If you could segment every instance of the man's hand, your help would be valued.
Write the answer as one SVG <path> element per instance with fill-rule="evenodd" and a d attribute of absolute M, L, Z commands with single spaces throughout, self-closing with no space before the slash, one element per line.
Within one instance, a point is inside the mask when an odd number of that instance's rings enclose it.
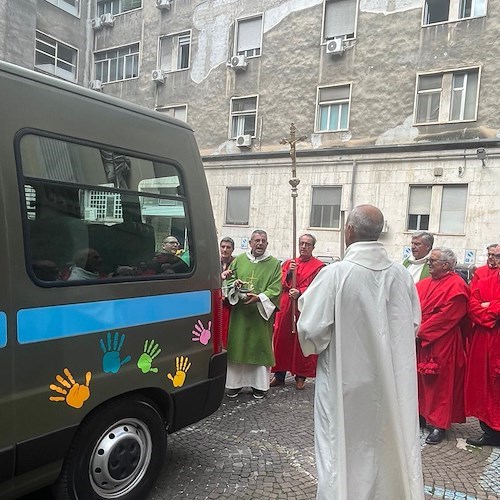
<path fill-rule="evenodd" d="M 233 270 L 227 269 L 221 273 L 221 278 L 222 280 L 226 280 L 227 278 L 232 276 L 233 272 Z"/>
<path fill-rule="evenodd" d="M 247 299 L 242 302 L 246 305 L 256 303 L 260 301 L 260 300 L 259 296 L 253 293 L 250 292 L 246 294 L 247 298 Z"/>
<path fill-rule="evenodd" d="M 241 288 L 243 284 L 243 281 L 239 279 L 236 279 L 233 283 L 234 287 L 237 289 Z"/>
<path fill-rule="evenodd" d="M 290 262 L 289 269 L 291 270 L 295 270 L 297 268 L 297 264 L 295 260 L 291 260 Z"/>
<path fill-rule="evenodd" d="M 294 288 L 291 288 L 289 291 L 289 295 L 292 299 L 296 300 L 300 297 L 301 293 L 298 289 Z"/>
<path fill-rule="evenodd" d="M 489 307 L 490 303 L 491 302 L 485 302 L 481 303 L 481 305 L 484 309 L 485 308 Z"/>

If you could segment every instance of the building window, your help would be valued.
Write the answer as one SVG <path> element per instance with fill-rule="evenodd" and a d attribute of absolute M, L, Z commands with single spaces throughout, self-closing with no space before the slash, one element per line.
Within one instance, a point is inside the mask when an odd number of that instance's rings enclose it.
<path fill-rule="evenodd" d="M 142 7 L 142 0 L 97 0 L 97 15 L 99 16 L 106 13 L 110 13 L 114 15 L 130 11 L 130 10 L 137 9 Z"/>
<path fill-rule="evenodd" d="M 157 108 L 157 111 L 159 111 L 173 117 L 183 121 L 186 122 L 187 120 L 187 105 L 179 105 L 177 106 L 168 106 L 160 108 Z"/>
<path fill-rule="evenodd" d="M 415 118 L 415 124 L 432 123 L 440 123 L 460 121 L 472 121 L 476 119 L 479 83 L 479 68 L 473 68 L 436 74 L 418 75 L 417 80 L 417 92 Z"/>
<path fill-rule="evenodd" d="M 139 43 L 114 49 L 98 52 L 94 54 L 95 68 L 95 78 L 105 83 L 120 81 L 138 77 L 139 53 Z"/>
<path fill-rule="evenodd" d="M 236 98 L 231 98 L 231 138 L 235 138 L 241 135 L 248 135 L 255 136 L 256 132 L 257 99 L 257 96 L 252 97 Z"/>
<path fill-rule="evenodd" d="M 237 55 L 243 55 L 247 57 L 261 56 L 262 38 L 262 16 L 247 19 L 238 20 L 236 24 L 236 51 Z"/>
<path fill-rule="evenodd" d="M 48 2 L 73 15 L 78 16 L 79 12 L 80 0 L 47 0 Z"/>
<path fill-rule="evenodd" d="M 226 212 L 225 224 L 230 225 L 249 225 L 250 193 L 250 187 L 227 187 Z"/>
<path fill-rule="evenodd" d="M 348 124 L 350 101 L 350 85 L 343 85 L 341 86 L 335 86 L 318 88 L 317 107 L 317 121 L 316 130 L 320 132 L 348 130 Z"/>
<path fill-rule="evenodd" d="M 77 80 L 77 49 L 58 41 L 36 30 L 35 68 L 73 82 Z"/>
<path fill-rule="evenodd" d="M 408 230 L 423 231 L 429 230 L 429 222 L 432 190 L 432 186 L 412 186 L 410 189 L 410 196 L 408 214 Z"/>
<path fill-rule="evenodd" d="M 160 68 L 166 71 L 176 71 L 190 68 L 189 67 L 190 59 L 191 31 L 165 36 L 160 38 Z"/>
<path fill-rule="evenodd" d="M 486 14 L 487 0 L 425 0 L 423 12 L 423 25 L 430 25 L 444 22 L 461 20 L 469 18 L 485 16 Z"/>
<path fill-rule="evenodd" d="M 466 212 L 467 190 L 467 186 L 461 185 L 451 185 L 447 186 L 442 186 L 442 194 L 440 218 L 439 229 L 439 233 L 456 233 L 460 234 L 464 233 L 465 216 Z"/>
<path fill-rule="evenodd" d="M 410 186 L 410 192 L 407 229 L 410 231 L 425 231 L 430 230 L 434 232 L 453 234 L 463 234 L 465 222 L 467 195 L 468 189 L 467 185 L 425 185 L 421 186 Z"/>
<path fill-rule="evenodd" d="M 340 224 L 341 187 L 313 187 L 310 226 L 315 227 L 333 228 L 338 229 Z"/>
<path fill-rule="evenodd" d="M 355 37 L 355 31 L 357 11 L 357 0 L 326 0 L 324 5 L 323 28 L 323 33 L 322 40 L 325 42 L 336 37 L 342 37 L 347 39 L 351 39 Z"/>

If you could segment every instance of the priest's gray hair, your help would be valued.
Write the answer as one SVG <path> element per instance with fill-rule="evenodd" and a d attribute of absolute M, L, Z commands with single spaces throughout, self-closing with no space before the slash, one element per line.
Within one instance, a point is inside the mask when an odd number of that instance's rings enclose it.
<path fill-rule="evenodd" d="M 492 248 L 496 248 L 495 247 L 499 246 L 498 243 L 491 243 L 493 244 L 490 244 L 486 247 L 488 251 L 489 250 Z"/>
<path fill-rule="evenodd" d="M 266 239 L 268 238 L 267 232 L 265 230 L 257 229 L 253 231 L 251 235 L 251 240 L 255 234 L 261 234 L 265 235 Z"/>
<path fill-rule="evenodd" d="M 309 238 L 312 239 L 313 245 L 314 246 L 315 246 L 317 241 L 315 236 L 309 233 L 303 233 L 299 238 L 299 242 L 301 238 L 304 237 L 304 236 Z"/>
<path fill-rule="evenodd" d="M 420 238 L 428 248 L 432 248 L 434 243 L 434 237 L 431 233 L 427 232 L 416 232 L 412 234 L 412 238 Z"/>
<path fill-rule="evenodd" d="M 356 237 L 356 241 L 377 241 L 382 231 L 384 224 L 384 217 L 381 211 L 373 205 L 357 205 L 349 214 L 347 219 L 346 224 L 353 227 Z"/>
<path fill-rule="evenodd" d="M 452 269 L 454 269 L 457 261 L 456 255 L 455 254 L 451 249 L 447 248 L 437 248 L 433 250 L 437 250 L 441 252 L 440 260 L 449 264 Z"/>

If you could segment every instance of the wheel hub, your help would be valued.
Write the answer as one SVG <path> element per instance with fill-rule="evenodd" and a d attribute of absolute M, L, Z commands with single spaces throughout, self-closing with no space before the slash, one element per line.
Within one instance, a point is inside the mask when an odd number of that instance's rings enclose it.
<path fill-rule="evenodd" d="M 152 451 L 152 444 L 149 430 L 144 423 L 134 419 L 129 419 L 116 423 L 105 432 L 97 442 L 92 454 L 89 469 L 90 478 L 93 489 L 102 497 L 111 499 L 123 495 L 134 487 L 143 477 L 148 467 Z"/>

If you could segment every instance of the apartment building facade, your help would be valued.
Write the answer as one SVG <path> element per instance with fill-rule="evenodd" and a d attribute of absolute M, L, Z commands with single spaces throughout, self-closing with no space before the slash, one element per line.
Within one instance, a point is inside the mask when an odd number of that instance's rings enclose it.
<path fill-rule="evenodd" d="M 383 239 L 392 258 L 402 259 L 414 231 L 429 230 L 436 235 L 436 245 L 455 249 L 460 262 L 479 265 L 485 262 L 484 246 L 500 238 L 500 122 L 496 107 L 500 92 L 496 87 L 500 66 L 497 34 L 500 29 L 500 6 L 492 0 L 41 0 L 0 0 L 0 58 L 181 118 L 194 128 L 204 161 L 219 235 L 234 237 L 238 252 L 245 250 L 252 229 L 267 229 L 272 253 L 284 258 L 292 254 L 292 224 L 290 123 L 296 127 L 297 209 L 297 233 L 312 232 L 318 239 L 316 254 L 342 256 L 342 228 L 345 215 L 356 203 L 375 203 L 387 216 Z"/>

